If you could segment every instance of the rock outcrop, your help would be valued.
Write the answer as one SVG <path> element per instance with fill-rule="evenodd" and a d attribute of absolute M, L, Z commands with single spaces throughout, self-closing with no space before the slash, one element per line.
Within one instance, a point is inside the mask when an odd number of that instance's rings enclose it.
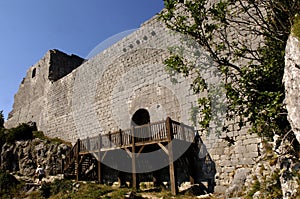
<path fill-rule="evenodd" d="M 38 164 L 42 164 L 45 169 L 47 175 L 55 175 L 61 173 L 62 165 L 62 160 L 65 155 L 70 148 L 71 147 L 65 144 L 60 144 L 47 141 L 38 138 L 28 141 L 18 141 L 12 144 L 5 143 L 1 150 L 1 157 L 0 168 L 5 171 L 8 171 L 17 175 L 22 176 L 32 177 Z"/>
<path fill-rule="evenodd" d="M 285 87 L 285 102 L 288 113 L 288 119 L 291 125 L 293 131 L 299 143 L 300 143 L 300 95 L 299 97 L 300 89 L 300 41 L 296 37 L 290 36 L 288 40 L 286 48 L 285 63 L 285 67 L 283 80 Z"/>

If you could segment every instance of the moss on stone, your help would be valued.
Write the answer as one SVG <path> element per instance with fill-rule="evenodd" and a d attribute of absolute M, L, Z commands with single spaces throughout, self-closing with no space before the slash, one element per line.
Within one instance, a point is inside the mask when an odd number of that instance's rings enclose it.
<path fill-rule="evenodd" d="M 292 35 L 296 37 L 300 40 L 300 15 L 297 15 L 294 20 L 294 23 L 292 29 Z"/>

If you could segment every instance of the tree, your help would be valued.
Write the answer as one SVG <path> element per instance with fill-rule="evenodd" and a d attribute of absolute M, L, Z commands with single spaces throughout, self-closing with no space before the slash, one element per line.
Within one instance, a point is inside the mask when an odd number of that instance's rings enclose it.
<path fill-rule="evenodd" d="M 282 83 L 284 68 L 284 59 L 286 42 L 291 32 L 291 28 L 297 13 L 300 13 L 300 0 L 294 0 L 285 1 L 279 0 L 220 0 L 216 1 L 210 0 L 164 0 L 165 6 L 165 10 L 160 14 L 160 18 L 164 21 L 168 28 L 189 36 L 205 49 L 209 54 L 217 68 L 221 73 L 225 83 L 226 94 L 228 102 L 226 117 L 227 121 L 224 124 L 224 130 L 228 130 L 228 126 L 234 118 L 238 118 L 238 125 L 242 127 L 248 124 L 252 125 L 251 131 L 268 139 L 272 139 L 275 134 L 283 136 L 291 129 L 287 120 L 287 114 L 284 105 L 284 87 Z M 187 75 L 195 71 L 195 67 L 190 63 L 180 54 L 173 53 L 165 62 L 167 66 Z M 200 123 L 204 129 L 208 128 L 210 117 L 210 100 L 211 96 L 199 99 L 199 106 L 202 107 L 201 112 L 203 116 Z M 195 92 L 201 92 L 208 89 L 206 80 L 198 76 L 195 80 L 193 86 Z"/>
<path fill-rule="evenodd" d="M 4 119 L 3 110 L 1 110 L 0 113 L 0 128 L 4 128 Z"/>

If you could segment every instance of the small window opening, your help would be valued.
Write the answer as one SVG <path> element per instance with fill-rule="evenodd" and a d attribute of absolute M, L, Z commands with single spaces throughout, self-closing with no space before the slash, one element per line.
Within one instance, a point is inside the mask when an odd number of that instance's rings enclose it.
<path fill-rule="evenodd" d="M 32 72 L 32 77 L 33 79 L 36 75 L 36 68 L 34 68 Z"/>

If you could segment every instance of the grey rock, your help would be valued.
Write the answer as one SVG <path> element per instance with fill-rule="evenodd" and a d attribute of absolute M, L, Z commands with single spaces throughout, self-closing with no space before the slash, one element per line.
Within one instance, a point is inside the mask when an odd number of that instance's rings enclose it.
<path fill-rule="evenodd" d="M 230 197 L 236 193 L 237 193 L 242 190 L 243 187 L 245 183 L 247 177 L 251 170 L 252 169 L 246 168 L 239 168 L 241 169 L 237 169 L 232 182 L 231 183 L 230 187 L 227 189 L 226 190 L 225 195 L 226 193 L 226 197 Z"/>
<path fill-rule="evenodd" d="M 287 42 L 285 58 L 285 66 L 283 80 L 285 87 L 285 102 L 288 113 L 288 119 L 290 123 L 294 133 L 299 143 L 300 141 L 300 99 L 299 95 L 300 91 L 300 67 L 299 69 L 300 63 L 300 42 L 296 37 L 290 36 Z"/>

